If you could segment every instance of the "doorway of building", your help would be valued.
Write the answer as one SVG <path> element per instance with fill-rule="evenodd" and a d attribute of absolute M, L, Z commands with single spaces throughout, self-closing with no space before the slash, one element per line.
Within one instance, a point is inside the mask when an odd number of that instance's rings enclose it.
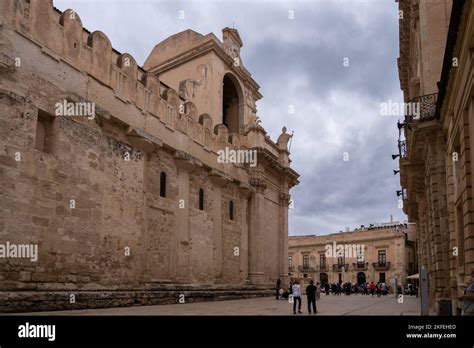
<path fill-rule="evenodd" d="M 382 273 L 383 272 L 379 273 L 379 282 L 381 283 L 385 283 L 386 279 L 385 278 L 385 274 L 384 272 Z"/>
<path fill-rule="evenodd" d="M 328 275 L 325 273 L 321 273 L 320 276 L 320 282 L 321 286 L 323 286 L 328 283 Z"/>
<path fill-rule="evenodd" d="M 364 272 L 359 272 L 357 275 L 357 282 L 360 286 L 361 285 L 366 283 L 366 276 Z"/>

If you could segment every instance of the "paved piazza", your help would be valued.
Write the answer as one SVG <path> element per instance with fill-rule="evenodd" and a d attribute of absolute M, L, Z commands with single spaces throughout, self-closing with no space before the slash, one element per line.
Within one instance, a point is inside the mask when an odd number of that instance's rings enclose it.
<path fill-rule="evenodd" d="M 222 301 L 166 305 L 144 306 L 98 309 L 27 313 L 35 315 L 292 315 L 292 305 L 286 300 L 276 300 L 272 297 L 262 298 Z M 317 302 L 318 310 L 318 315 L 420 315 L 420 298 L 405 296 L 402 303 L 398 303 L 397 299 L 392 295 L 378 298 L 364 295 L 337 296 L 333 295 L 322 295 L 321 300 Z M 306 297 L 302 301 L 302 314 L 296 315 L 308 315 Z"/>

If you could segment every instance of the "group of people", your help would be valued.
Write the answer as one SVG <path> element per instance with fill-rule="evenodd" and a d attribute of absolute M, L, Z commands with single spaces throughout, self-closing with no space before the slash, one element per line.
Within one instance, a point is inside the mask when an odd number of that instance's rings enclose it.
<path fill-rule="evenodd" d="M 302 303 L 302 290 L 298 280 L 290 281 L 289 287 L 285 290 L 281 285 L 281 280 L 278 278 L 276 286 L 276 300 L 283 299 L 288 299 L 292 298 L 293 306 L 293 314 L 297 314 L 296 310 L 298 309 L 298 313 L 302 313 L 301 309 Z M 306 287 L 305 292 L 307 300 L 308 313 L 310 314 L 315 313 L 316 315 L 317 311 L 316 301 L 320 299 L 321 289 L 320 283 L 318 281 L 315 286 L 313 280 L 310 280 L 310 284 Z"/>
<path fill-rule="evenodd" d="M 346 294 L 344 295 L 359 294 L 377 296 L 385 296 L 391 291 L 391 287 L 386 284 L 387 283 L 379 282 L 376 285 L 374 282 L 358 284 L 358 283 L 346 282 L 342 283 L 325 284 L 325 291 L 328 296 L 330 292 L 335 295 Z"/>
<path fill-rule="evenodd" d="M 322 287 L 318 281 L 315 286 L 313 280 L 310 280 L 310 284 L 306 287 L 305 292 L 307 298 L 308 314 L 317 313 L 316 301 L 320 299 L 321 292 L 325 292 L 327 296 L 331 293 L 335 295 L 340 295 L 344 293 L 349 296 L 351 293 L 375 296 L 384 296 L 391 292 L 391 287 L 382 282 L 374 283 L 374 282 L 358 284 L 353 284 L 349 282 L 339 283 L 324 283 Z M 302 303 L 302 290 L 298 280 L 290 281 L 289 287 L 285 290 L 281 285 L 281 280 L 278 279 L 276 285 L 276 300 L 293 298 L 293 312 L 295 315 L 298 308 L 298 313 L 302 313 L 301 309 Z M 458 298 L 463 302 L 463 308 L 462 315 L 474 315 L 474 271 L 472 271 L 470 280 L 463 295 Z M 409 284 L 404 287 L 398 285 L 397 290 L 397 294 L 418 295 L 418 288 L 413 284 Z"/>
<path fill-rule="evenodd" d="M 338 282 L 334 283 L 325 283 L 320 285 L 319 281 L 315 286 L 319 289 L 319 293 L 323 292 L 327 295 L 331 294 L 336 295 L 346 294 L 344 295 L 359 294 L 377 296 L 385 296 L 390 293 L 392 293 L 394 289 L 386 283 L 380 282 L 375 283 L 373 282 L 360 284 L 358 283 L 345 282 L 341 283 Z M 288 299 L 288 295 L 292 294 L 292 286 L 298 281 L 290 282 L 290 287 L 284 290 L 281 286 L 281 281 L 277 280 L 277 291 L 276 298 Z M 417 287 L 412 284 L 408 284 L 404 287 L 398 284 L 397 294 L 417 295 L 418 291 Z"/>

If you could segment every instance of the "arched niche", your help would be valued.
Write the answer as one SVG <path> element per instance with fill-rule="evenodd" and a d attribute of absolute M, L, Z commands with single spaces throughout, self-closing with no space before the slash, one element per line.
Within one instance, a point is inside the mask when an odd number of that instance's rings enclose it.
<path fill-rule="evenodd" d="M 235 133 L 239 134 L 241 129 L 243 128 L 244 114 L 244 97 L 242 89 L 238 80 L 232 73 L 226 73 L 223 78 L 222 109 L 222 124 L 226 125 L 230 133 Z"/>

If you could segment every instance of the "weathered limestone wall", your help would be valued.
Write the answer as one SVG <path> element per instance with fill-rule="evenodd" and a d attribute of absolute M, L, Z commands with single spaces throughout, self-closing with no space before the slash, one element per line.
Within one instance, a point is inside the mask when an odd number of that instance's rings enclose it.
<path fill-rule="evenodd" d="M 2 0 L 0 31 L 0 183 L 1 242 L 38 244 L 39 258 L 37 262 L 21 259 L 0 259 L 0 311 L 20 310 L 23 302 L 25 310 L 55 308 L 80 308 L 99 306 L 175 302 L 173 287 L 185 292 L 188 298 L 201 299 L 266 295 L 275 278 L 286 273 L 281 259 L 287 236 L 287 202 L 278 200 L 279 195 L 289 196 L 288 190 L 297 183 L 298 174 L 288 167 L 288 152 L 271 141 L 260 125 L 246 126 L 245 133 L 230 137 L 226 125 L 216 124 L 211 116 L 199 110 L 193 102 L 182 100 L 176 91 L 160 81 L 158 77 L 138 67 L 132 56 L 115 51 L 104 33 L 84 31 L 78 14 L 70 10 L 60 13 L 52 7 L 51 1 L 24 1 Z M 242 163 L 218 163 L 217 151 L 224 148 L 241 149 L 240 140 L 248 147 L 264 152 L 254 170 Z M 91 103 L 95 106 L 95 118 L 56 115 L 55 104 L 62 101 Z M 69 292 L 76 292 L 81 301 L 73 306 L 67 301 Z M 161 173 L 166 173 L 166 196 L 160 197 Z M 222 102 L 221 90 L 217 89 L 212 104 Z M 199 207 L 199 190 L 204 190 L 204 208 Z M 249 276 L 254 269 L 258 270 L 258 281 Z M 229 212 L 230 200 L 234 206 L 232 221 Z M 265 192 L 266 181 L 274 186 Z M 120 296 L 109 292 L 121 289 Z M 210 296 L 202 295 L 206 286 Z M 252 203 L 259 200 L 258 210 Z M 273 170 L 266 172 L 266 166 L 272 166 Z M 267 207 L 266 198 L 273 202 Z"/>
<path fill-rule="evenodd" d="M 400 54 L 399 65 L 401 85 L 407 102 L 419 95 L 434 93 L 446 83 L 445 91 L 440 90 L 437 98 L 444 98 L 431 106 L 437 112 L 427 119 L 410 123 L 411 129 L 405 129 L 408 152 L 405 168 L 401 170 L 402 183 L 407 190 L 408 196 L 404 210 L 408 212 L 410 221 L 416 222 L 418 229 L 417 240 L 419 265 L 429 271 L 429 285 L 430 305 L 433 311 L 438 311 L 440 301 L 451 301 L 453 314 L 460 314 L 461 303 L 457 298 L 463 293 L 474 264 L 472 242 L 474 235 L 471 225 L 472 199 L 471 154 L 470 150 L 472 106 L 471 95 L 472 85 L 471 81 L 472 69 L 471 38 L 474 31 L 472 2 L 454 2 L 450 0 L 441 0 L 412 2 L 402 0 L 399 7 L 409 16 L 400 24 Z M 443 65 L 444 54 L 452 55 L 452 66 L 448 77 L 444 76 L 447 66 Z M 455 30 L 447 37 L 448 30 Z M 421 89 L 416 87 L 421 81 Z"/>

